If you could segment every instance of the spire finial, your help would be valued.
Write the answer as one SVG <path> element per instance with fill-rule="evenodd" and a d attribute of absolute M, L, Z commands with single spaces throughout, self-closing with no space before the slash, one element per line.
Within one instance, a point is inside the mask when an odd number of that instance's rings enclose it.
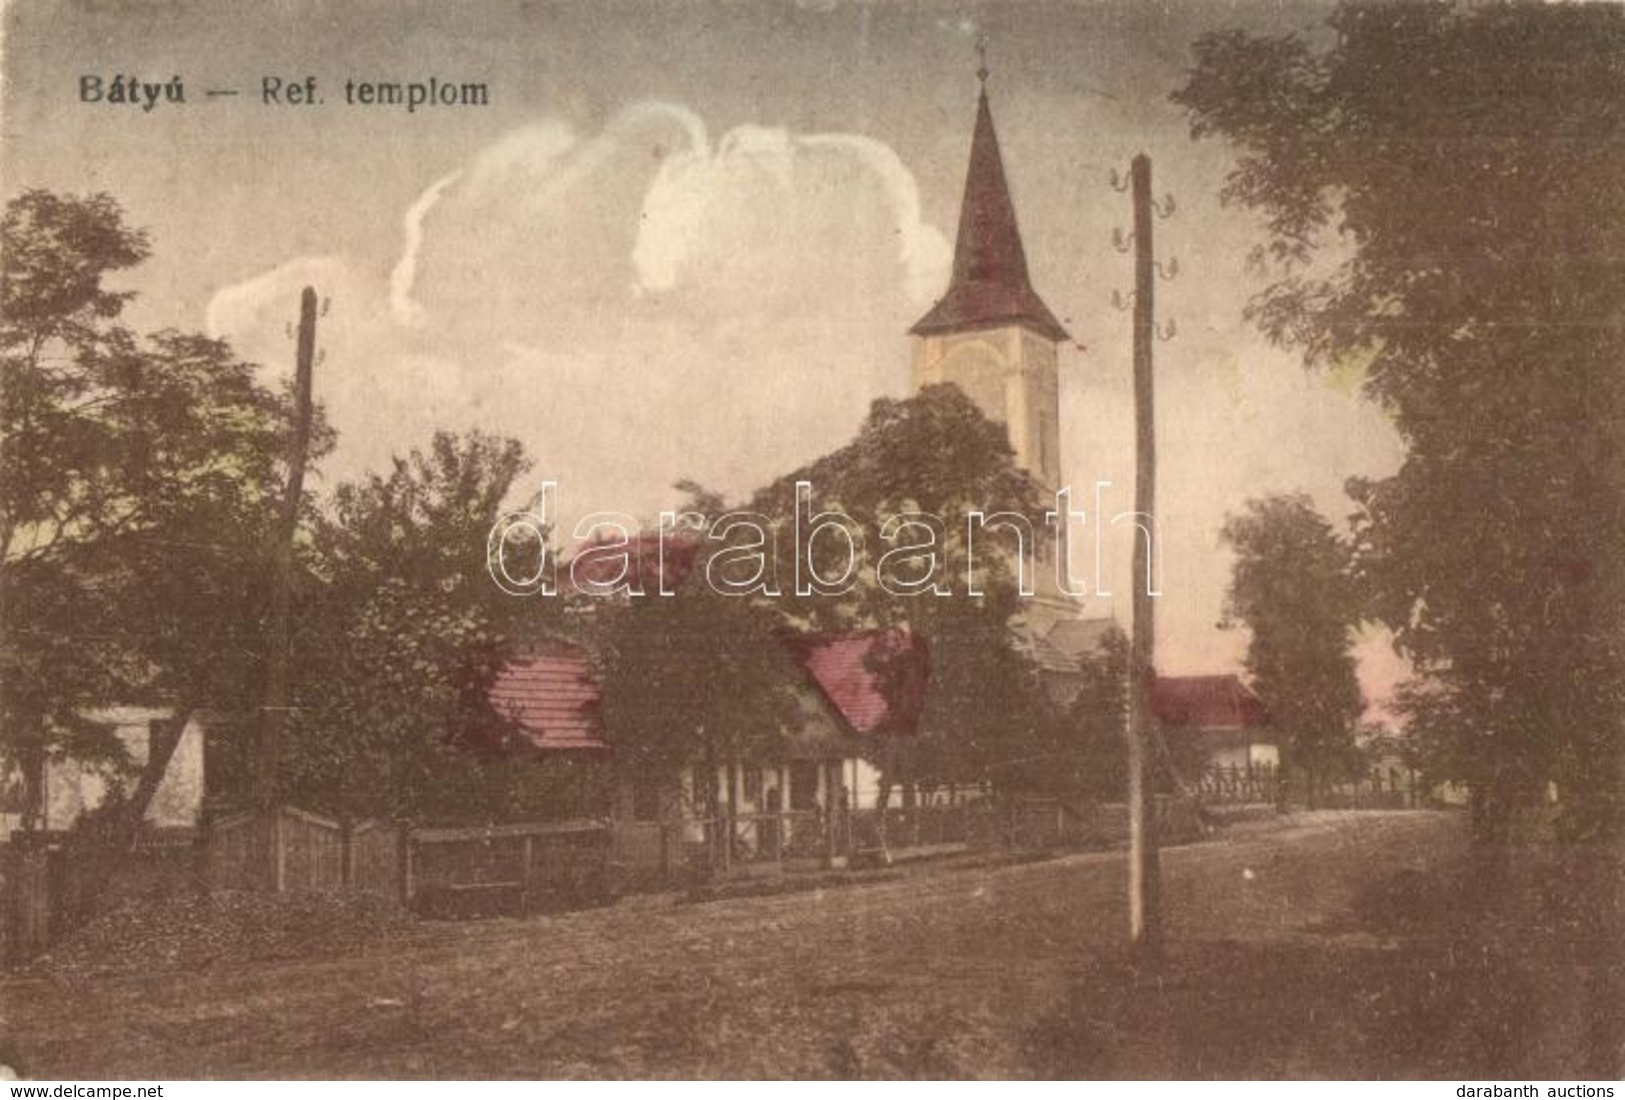
<path fill-rule="evenodd" d="M 987 40 L 985 35 L 979 35 L 977 40 L 976 49 L 980 65 L 976 71 L 976 75 L 983 89 L 990 74 L 987 65 Z"/>

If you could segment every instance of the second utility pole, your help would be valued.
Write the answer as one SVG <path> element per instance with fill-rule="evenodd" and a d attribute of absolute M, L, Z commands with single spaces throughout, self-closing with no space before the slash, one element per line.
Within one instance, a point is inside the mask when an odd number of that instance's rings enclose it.
<path fill-rule="evenodd" d="M 1135 528 L 1128 722 L 1129 902 L 1131 940 L 1137 946 L 1158 952 L 1162 938 L 1161 894 L 1155 798 L 1150 788 L 1150 747 L 1155 645 L 1152 563 L 1156 481 L 1153 364 L 1155 274 L 1152 225 L 1151 161 L 1142 153 L 1131 161 L 1131 186 L 1134 222 L 1135 280 L 1133 307 L 1133 369 L 1136 434 Z"/>
<path fill-rule="evenodd" d="M 293 417 L 287 455 L 287 484 L 275 535 L 266 686 L 262 718 L 257 777 L 260 809 L 267 812 L 275 808 L 283 739 L 289 707 L 292 654 L 292 605 L 296 574 L 295 542 L 313 419 L 313 373 L 316 337 L 317 297 L 314 288 L 303 288 L 297 342 Z"/>

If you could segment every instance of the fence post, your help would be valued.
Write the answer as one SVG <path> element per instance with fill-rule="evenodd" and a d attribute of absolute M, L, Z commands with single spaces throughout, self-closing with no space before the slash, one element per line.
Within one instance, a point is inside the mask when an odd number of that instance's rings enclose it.
<path fill-rule="evenodd" d="M 40 838 L 31 837 L 19 842 L 13 842 L 7 871 L 16 886 L 6 912 L 0 915 L 7 923 L 11 961 L 22 962 L 47 947 L 51 920 L 51 904 L 46 845 Z"/>
<path fill-rule="evenodd" d="M 213 838 L 212 816 L 206 816 L 194 835 L 191 856 L 191 868 L 194 889 L 205 895 L 211 894 L 213 889 L 213 877 L 210 856 Z"/>
<path fill-rule="evenodd" d="M 340 878 L 341 886 L 344 891 L 352 891 L 354 887 L 354 857 L 353 848 L 355 837 L 355 832 L 352 820 L 346 815 L 339 819 L 340 845 Z"/>
<path fill-rule="evenodd" d="M 844 785 L 840 794 L 845 830 L 845 853 L 849 866 L 856 854 L 856 848 L 857 824 L 855 820 L 855 813 L 857 808 L 855 794 L 849 794 Z"/>
<path fill-rule="evenodd" d="M 22 892 L 20 880 L 21 870 L 15 843 L 0 846 L 0 881 L 5 887 L 0 893 L 0 964 L 12 963 L 14 953 L 21 955 L 15 946 L 19 935 L 15 911 L 20 903 Z"/>
<path fill-rule="evenodd" d="M 532 887 L 534 875 L 534 835 L 527 833 L 523 839 L 523 859 L 521 879 L 522 883 L 521 889 L 527 904 Z"/>
<path fill-rule="evenodd" d="M 721 841 L 720 848 L 720 858 L 722 870 L 725 874 L 731 872 L 734 843 L 733 826 L 733 814 L 731 808 L 725 810 L 719 805 L 719 818 L 715 832 Z"/>

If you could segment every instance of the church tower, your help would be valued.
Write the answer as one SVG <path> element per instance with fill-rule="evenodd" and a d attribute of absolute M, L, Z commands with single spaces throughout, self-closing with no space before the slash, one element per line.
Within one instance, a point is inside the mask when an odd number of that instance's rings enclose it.
<path fill-rule="evenodd" d="M 1017 464 L 1035 478 L 1044 497 L 1051 501 L 1062 484 L 1060 441 L 1058 345 L 1070 337 L 1032 287 L 986 93 L 986 64 L 976 73 L 982 83 L 959 222 L 951 280 L 945 294 L 910 331 L 913 340 L 912 383 L 914 391 L 943 382 L 956 384 L 989 419 L 1005 425 Z M 1036 562 L 1036 596 L 1023 615 L 1029 629 L 1039 633 L 1082 612 L 1076 601 L 1062 592 L 1056 578 L 1054 550 L 1040 535 Z M 1064 525 L 1059 534 L 1059 553 L 1067 553 Z"/>
<path fill-rule="evenodd" d="M 913 326 L 912 386 L 916 390 L 946 381 L 958 385 L 989 419 L 1005 424 L 1017 460 L 1051 496 L 1060 485 L 1058 345 L 1069 335 L 1033 289 L 986 94 L 986 67 L 976 74 L 982 80 L 949 288 L 935 306 Z"/>

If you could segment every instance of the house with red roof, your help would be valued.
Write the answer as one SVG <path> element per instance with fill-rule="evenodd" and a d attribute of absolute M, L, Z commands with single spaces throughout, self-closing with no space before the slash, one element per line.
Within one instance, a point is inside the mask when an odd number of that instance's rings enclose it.
<path fill-rule="evenodd" d="M 700 841 L 703 830 L 693 821 L 708 802 L 703 784 L 713 782 L 717 803 L 732 806 L 736 817 L 875 808 L 880 797 L 880 773 L 870 761 L 875 738 L 914 733 L 923 707 L 930 663 L 922 645 L 899 631 L 800 636 L 784 642 L 806 675 L 798 727 L 781 759 L 765 764 L 721 764 L 711 778 L 693 764 L 657 788 L 648 777 L 626 777 L 607 811 L 615 818 L 630 862 L 654 864 L 659 858 L 660 826 L 686 820 L 689 841 Z M 553 642 L 512 661 L 501 671 L 488 694 L 492 704 L 538 752 L 588 754 L 614 767 L 615 733 L 602 723 L 602 693 L 588 655 L 578 647 Z M 793 837 L 763 834 L 753 842 L 790 843 Z M 755 836 L 747 827 L 746 843 Z"/>
<path fill-rule="evenodd" d="M 1280 764 L 1279 741 L 1262 701 L 1234 674 L 1158 678 L 1153 686 L 1152 707 L 1154 716 L 1168 740 L 1195 746 L 1209 768 L 1274 769 Z"/>
<path fill-rule="evenodd" d="M 527 741 L 540 751 L 606 754 L 611 750 L 601 725 L 599 707 L 601 696 L 586 657 L 578 650 L 562 645 L 539 649 L 506 664 L 487 694 L 496 712 L 515 723 Z"/>

